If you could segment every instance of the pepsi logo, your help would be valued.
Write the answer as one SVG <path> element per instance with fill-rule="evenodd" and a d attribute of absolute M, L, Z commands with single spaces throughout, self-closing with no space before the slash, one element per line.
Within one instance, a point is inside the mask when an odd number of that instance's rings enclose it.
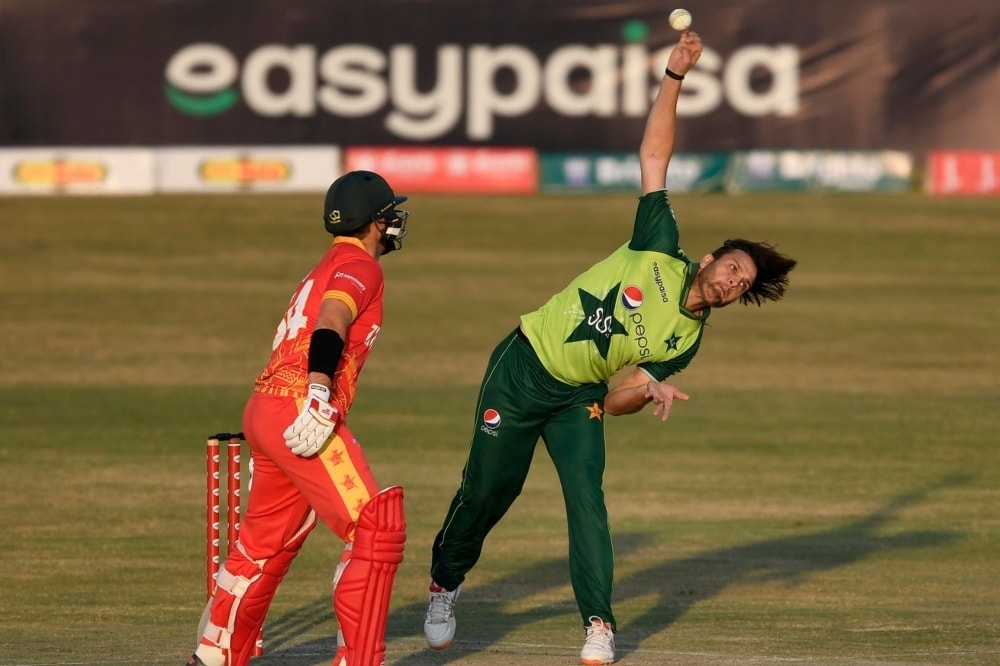
<path fill-rule="evenodd" d="M 636 310 L 643 304 L 643 292 L 637 285 L 628 285 L 623 291 L 621 297 L 622 305 L 628 310 Z"/>
<path fill-rule="evenodd" d="M 499 427 L 501 420 L 501 415 L 497 410 L 490 408 L 483 413 L 483 421 L 487 428 L 494 430 Z"/>

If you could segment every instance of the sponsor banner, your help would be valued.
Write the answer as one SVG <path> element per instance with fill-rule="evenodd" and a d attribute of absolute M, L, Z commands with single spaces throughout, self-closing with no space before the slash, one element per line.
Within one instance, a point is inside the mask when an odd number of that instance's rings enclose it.
<path fill-rule="evenodd" d="M 99 148 L 87 149 L 53 147 L 34 149 L 0 149 L 0 195 L 38 195 L 59 194 L 82 195 L 135 195 L 148 194 L 154 192 L 154 164 L 153 151 L 145 149 Z"/>
<path fill-rule="evenodd" d="M 925 187 L 929 193 L 947 195 L 955 194 L 974 195 L 1000 195 L 1000 151 L 935 151 L 928 156 L 927 170 Z"/>
<path fill-rule="evenodd" d="M 544 152 L 635 151 L 641 138 L 650 104 L 678 34 L 669 27 L 663 0 L 554 0 L 544 3 L 503 0 L 366 0 L 360 3 L 301 0 L 232 3 L 211 0 L 0 0 L 0 39 L 5 55 L 0 83 L 0 145 L 74 146 L 311 145 L 530 146 Z M 951 0 L 943 12 L 939 0 L 845 0 L 805 3 L 801 0 L 741 0 L 737 2 L 702 2 L 690 9 L 706 43 L 700 61 L 686 77 L 679 102 L 678 151 L 719 152 L 756 149 L 899 150 L 921 153 L 939 148 L 1000 150 L 1000 123 L 996 123 L 997 0 Z"/>
<path fill-rule="evenodd" d="M 344 171 L 367 170 L 378 172 L 390 183 L 394 191 L 408 193 L 451 193 L 528 194 L 538 191 L 538 154 L 534 149 L 520 148 L 474 148 L 454 147 L 450 148 L 386 147 L 352 147 L 345 149 Z"/>
<path fill-rule="evenodd" d="M 641 191 L 640 169 L 637 153 L 544 153 L 541 157 L 541 189 L 547 191 Z M 722 153 L 675 153 L 672 157 L 668 170 L 665 187 L 672 192 L 708 192 L 721 190 L 728 157 Z"/>
<path fill-rule="evenodd" d="M 165 148 L 157 151 L 159 191 L 169 193 L 192 192 L 225 192 L 242 191 L 265 192 L 302 192 L 325 191 L 340 172 L 340 149 L 336 147 L 309 147 L 297 146 L 275 147 L 249 147 L 201 147 Z"/>
<path fill-rule="evenodd" d="M 912 171 L 912 158 L 908 153 L 895 151 L 752 151 L 732 154 L 726 173 L 725 189 L 729 192 L 792 191 L 838 191 L 842 192 L 905 191 L 909 190 Z"/>

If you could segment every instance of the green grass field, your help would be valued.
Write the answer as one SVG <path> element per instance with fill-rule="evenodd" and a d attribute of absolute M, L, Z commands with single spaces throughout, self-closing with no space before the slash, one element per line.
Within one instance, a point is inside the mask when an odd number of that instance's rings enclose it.
<path fill-rule="evenodd" d="M 617 552 L 616 605 L 620 664 L 998 664 L 1000 654 L 1000 200 L 903 196 L 690 196 L 674 197 L 685 250 L 699 257 L 730 235 L 772 240 L 800 261 L 786 300 L 756 310 L 734 306 L 714 313 L 698 358 L 675 382 L 693 396 L 663 425 L 649 413 L 609 420 L 608 499 Z M 204 444 L 209 433 L 237 428 L 251 381 L 266 360 L 273 331 L 296 284 L 325 248 L 320 196 L 0 199 L 0 502 L 0 664 L 181 664 L 191 652 L 204 595 Z M 569 586 L 564 511 L 552 465 L 541 448 L 522 497 L 494 531 L 459 603 L 457 641 L 447 652 L 430 652 L 421 639 L 430 544 L 460 477 L 480 374 L 495 343 L 566 281 L 629 237 L 635 196 L 413 197 L 406 250 L 383 260 L 388 282 L 385 326 L 364 373 L 352 422 L 381 484 L 405 486 L 410 538 L 393 596 L 387 665 L 575 664 L 583 633 Z M 335 629 L 328 592 L 339 544 L 321 528 L 313 534 L 277 595 L 265 626 L 265 666 L 329 664 Z"/>

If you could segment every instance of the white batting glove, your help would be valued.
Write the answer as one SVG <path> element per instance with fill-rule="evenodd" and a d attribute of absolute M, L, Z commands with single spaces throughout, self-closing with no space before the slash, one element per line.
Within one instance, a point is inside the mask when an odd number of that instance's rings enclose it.
<path fill-rule="evenodd" d="M 320 384 L 310 384 L 308 394 L 305 399 L 301 411 L 295 420 L 284 432 L 286 444 L 294 454 L 303 457 L 310 457 L 316 454 L 326 443 L 333 433 L 341 416 L 341 411 L 337 404 L 330 404 L 330 389 Z"/>

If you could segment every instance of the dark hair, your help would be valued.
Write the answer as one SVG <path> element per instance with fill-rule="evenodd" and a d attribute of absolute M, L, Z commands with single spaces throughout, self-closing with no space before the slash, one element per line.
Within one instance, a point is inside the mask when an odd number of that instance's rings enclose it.
<path fill-rule="evenodd" d="M 735 250 L 741 250 L 747 253 L 754 263 L 757 270 L 757 277 L 747 291 L 740 296 L 740 302 L 745 305 L 752 303 L 760 306 L 767 300 L 776 301 L 782 298 L 789 282 L 788 274 L 798 264 L 795 260 L 776 251 L 775 246 L 767 242 L 755 242 L 742 239 L 728 239 L 717 249 L 711 253 L 715 259 Z"/>

